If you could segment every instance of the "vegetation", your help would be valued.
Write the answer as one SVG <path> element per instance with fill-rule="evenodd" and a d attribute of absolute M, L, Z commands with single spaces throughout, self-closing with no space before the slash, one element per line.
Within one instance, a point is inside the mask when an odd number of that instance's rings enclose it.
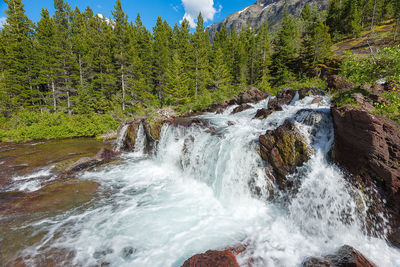
<path fill-rule="evenodd" d="M 202 15 L 198 15 L 196 31 L 191 32 L 188 21 L 184 20 L 172 27 L 160 16 L 151 32 L 143 26 L 139 13 L 132 23 L 122 8 L 121 0 L 117 0 L 110 19 L 94 14 L 90 6 L 84 11 L 73 9 L 63 0 L 54 0 L 55 13 L 51 16 L 47 9 L 43 9 L 39 21 L 35 24 L 27 17 L 21 0 L 4 0 L 8 5 L 6 23 L 0 33 L 0 90 L 1 140 L 11 140 L 96 135 L 116 128 L 117 121 L 125 117 L 151 113 L 158 108 L 170 106 L 179 112 L 201 109 L 213 103 L 222 101 L 235 95 L 249 86 L 254 86 L 274 93 L 288 83 L 293 86 L 312 85 L 319 86 L 325 84 L 320 78 L 322 71 L 331 60 L 331 35 L 339 36 L 355 34 L 369 23 L 373 25 L 388 17 L 398 18 L 399 10 L 396 0 L 332 0 L 327 14 L 317 12 L 316 8 L 306 5 L 300 18 L 293 18 L 286 9 L 282 25 L 275 38 L 271 38 L 267 23 L 257 31 L 244 27 L 238 35 L 234 29 L 230 35 L 224 27 L 217 33 L 212 44 L 204 25 Z M 364 79 L 366 69 L 359 67 L 354 73 L 349 70 L 361 60 L 349 55 L 341 71 L 352 79 Z M 382 65 L 387 73 L 393 70 L 386 65 L 397 66 L 398 61 L 392 60 L 396 51 L 384 50 L 381 61 L 390 60 Z M 77 122 L 76 129 L 70 126 Z M 395 79 L 396 72 L 389 77 Z"/>

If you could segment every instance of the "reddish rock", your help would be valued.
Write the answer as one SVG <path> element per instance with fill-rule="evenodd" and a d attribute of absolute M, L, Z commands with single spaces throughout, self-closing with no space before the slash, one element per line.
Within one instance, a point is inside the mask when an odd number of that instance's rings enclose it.
<path fill-rule="evenodd" d="M 380 96 L 375 94 L 371 94 L 369 97 L 374 103 L 385 104 L 389 105 L 391 104 L 390 101 L 389 101 L 386 99 Z"/>
<path fill-rule="evenodd" d="M 333 75 L 328 78 L 328 88 L 335 91 L 345 92 L 349 91 L 355 87 L 356 85 L 353 83 L 347 80 L 345 77 L 336 75 Z"/>
<path fill-rule="evenodd" d="M 311 157 L 311 152 L 307 147 L 306 142 L 304 138 L 296 127 L 293 121 L 286 120 L 283 125 L 274 130 L 268 130 L 265 134 L 259 137 L 260 151 L 261 157 L 266 161 L 270 163 L 273 168 L 274 174 L 280 188 L 283 189 L 289 186 L 287 183 L 286 176 L 295 171 L 297 167 L 302 165 Z"/>
<path fill-rule="evenodd" d="M 343 245 L 334 255 L 328 255 L 321 258 L 312 257 L 305 260 L 302 265 L 306 267 L 331 267 L 329 266 L 336 267 L 376 267 L 376 265 L 369 260 L 358 251 L 355 249 L 347 245 Z"/>
<path fill-rule="evenodd" d="M 321 97 L 316 97 L 316 99 L 315 97 L 311 103 L 312 104 L 317 104 L 321 102 L 323 98 Z"/>
<path fill-rule="evenodd" d="M 108 149 L 106 148 L 102 148 L 95 156 L 96 159 L 101 160 L 108 160 L 113 158 L 121 154 L 120 152 L 116 152 Z"/>
<path fill-rule="evenodd" d="M 90 168 L 95 166 L 99 164 L 100 160 L 97 159 L 93 157 L 83 157 L 85 158 L 81 158 L 77 161 L 68 167 L 66 168 L 65 173 L 73 173 L 82 171 Z"/>
<path fill-rule="evenodd" d="M 331 109 L 333 117 L 335 133 L 334 158 L 339 165 L 354 175 L 350 178 L 362 180 L 366 184 L 373 184 L 377 185 L 380 196 L 378 200 L 383 199 L 387 199 L 386 209 L 393 213 L 392 220 L 392 224 L 399 225 L 400 211 L 400 125 L 390 120 L 380 116 L 371 114 L 367 111 L 360 108 L 356 108 L 345 106 L 339 108 L 335 107 Z"/>
<path fill-rule="evenodd" d="M 195 255 L 190 258 L 191 259 L 186 260 L 182 266 L 185 267 L 209 267 L 213 266 L 224 267 L 239 267 L 239 265 L 236 259 L 235 254 L 230 250 L 228 249 L 224 251 L 216 251 L 210 250 L 204 253 Z"/>
<path fill-rule="evenodd" d="M 248 104 L 241 104 L 241 105 L 237 107 L 233 110 L 231 114 L 235 114 L 251 108 L 252 108 L 252 106 Z"/>
<path fill-rule="evenodd" d="M 366 83 L 361 85 L 361 89 L 362 89 L 370 93 L 370 94 L 374 94 L 378 95 L 384 93 L 385 89 L 386 88 L 382 85 L 377 83 Z"/>
<path fill-rule="evenodd" d="M 217 114 L 221 113 L 228 107 L 228 103 L 223 103 L 225 104 L 213 104 L 206 109 L 205 111 L 208 112 L 216 112 Z"/>

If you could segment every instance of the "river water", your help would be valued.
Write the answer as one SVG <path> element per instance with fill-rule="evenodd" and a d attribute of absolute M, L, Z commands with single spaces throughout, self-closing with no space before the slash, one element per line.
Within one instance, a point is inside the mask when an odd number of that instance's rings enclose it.
<path fill-rule="evenodd" d="M 253 119 L 257 109 L 268 106 L 268 99 L 254 105 L 251 109 L 232 115 L 233 106 L 221 114 L 208 113 L 197 117 L 209 121 L 213 129 L 199 127 L 195 125 L 188 127 L 164 125 L 156 151 L 146 155 L 143 128 L 139 128 L 137 146 L 133 152 L 124 154 L 122 162 L 82 175 L 81 179 L 97 182 L 100 186 L 100 197 L 83 207 L 77 207 L 58 215 L 39 219 L 23 226 L 42 233 L 40 240 L 24 248 L 19 255 L 28 266 L 39 266 L 44 254 L 62 266 L 179 266 L 193 255 L 211 249 L 221 249 L 245 244 L 247 249 L 238 256 L 239 263 L 245 267 L 250 261 L 255 266 L 299 266 L 306 257 L 323 255 L 334 252 L 342 245 L 347 244 L 357 249 L 380 266 L 400 266 L 400 251 L 389 246 L 384 239 L 371 237 L 366 234 L 367 197 L 346 182 L 340 170 L 328 161 L 328 153 L 333 141 L 333 129 L 329 109 L 329 98 L 324 98 L 320 104 L 309 104 L 314 99 L 310 96 L 284 107 L 263 120 Z M 286 119 L 293 119 L 315 153 L 310 160 L 293 175 L 288 178 L 295 184 L 295 190 L 282 191 L 266 178 L 265 169 L 269 165 L 261 160 L 258 151 L 258 136 L 283 124 Z"/>

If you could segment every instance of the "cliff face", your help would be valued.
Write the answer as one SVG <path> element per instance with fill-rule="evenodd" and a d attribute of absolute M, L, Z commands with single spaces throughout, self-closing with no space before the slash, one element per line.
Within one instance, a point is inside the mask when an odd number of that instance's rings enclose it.
<path fill-rule="evenodd" d="M 259 0 L 253 4 L 227 17 L 223 20 L 208 27 L 209 33 L 213 41 L 216 34 L 224 24 L 229 33 L 234 27 L 239 32 L 244 27 L 250 26 L 251 28 L 256 29 L 260 28 L 267 19 L 272 32 L 277 29 L 283 17 L 285 4 L 285 0 Z M 299 16 L 302 10 L 307 3 L 312 6 L 316 5 L 319 10 L 324 10 L 327 8 L 329 0 L 287 0 L 289 12 L 295 16 Z"/>

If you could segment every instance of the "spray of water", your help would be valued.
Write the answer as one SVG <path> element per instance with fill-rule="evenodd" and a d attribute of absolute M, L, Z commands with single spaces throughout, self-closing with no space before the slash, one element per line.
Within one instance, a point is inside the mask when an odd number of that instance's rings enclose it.
<path fill-rule="evenodd" d="M 167 125 L 163 127 L 156 153 L 150 157 L 145 155 L 145 138 L 143 127 L 139 127 L 137 141 L 133 157 L 128 156 L 123 164 L 109 167 L 99 172 L 86 173 L 83 178 L 99 181 L 104 189 L 104 196 L 89 208 L 75 210 L 57 217 L 36 222 L 29 226 L 47 233 L 41 242 L 25 250 L 23 254 L 27 263 L 34 266 L 39 257 L 56 249 L 72 251 L 74 255 L 68 264 L 83 266 L 94 266 L 108 263 L 112 266 L 180 266 L 187 258 L 210 249 L 219 249 L 245 243 L 248 249 L 237 258 L 244 267 L 250 262 L 255 266 L 297 266 L 307 257 L 327 254 L 346 244 L 353 246 L 381 266 L 400 266 L 400 252 L 388 246 L 383 239 L 370 237 L 365 234 L 366 205 L 362 193 L 347 184 L 340 170 L 326 159 L 333 140 L 333 130 L 329 110 L 329 99 L 325 98 L 321 104 L 311 104 L 312 96 L 294 102 L 263 120 L 252 119 L 258 108 L 267 107 L 268 99 L 254 105 L 251 109 L 232 115 L 233 106 L 221 114 L 204 114 L 197 118 L 208 121 L 212 128 L 186 127 Z M 293 179 L 294 189 L 281 192 L 266 178 L 265 167 L 267 163 L 263 162 L 257 152 L 257 140 L 260 135 L 283 124 L 286 119 L 292 119 L 314 150 L 312 158 L 287 179 Z M 118 139 L 117 148 L 123 142 Z"/>

